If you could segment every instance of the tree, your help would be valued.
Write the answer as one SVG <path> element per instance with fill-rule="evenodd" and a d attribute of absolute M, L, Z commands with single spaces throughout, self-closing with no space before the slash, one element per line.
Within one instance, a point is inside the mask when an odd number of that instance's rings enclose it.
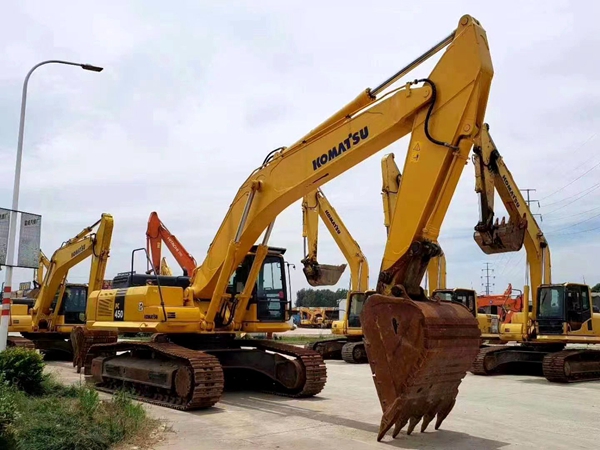
<path fill-rule="evenodd" d="M 303 288 L 298 291 L 295 304 L 296 307 L 337 307 L 340 299 L 345 299 L 348 293 L 348 289 L 338 289 L 335 291 L 328 289 L 321 289 Z"/>
<path fill-rule="evenodd" d="M 600 292 L 600 283 L 598 283 L 591 288 L 591 292 L 598 293 Z"/>

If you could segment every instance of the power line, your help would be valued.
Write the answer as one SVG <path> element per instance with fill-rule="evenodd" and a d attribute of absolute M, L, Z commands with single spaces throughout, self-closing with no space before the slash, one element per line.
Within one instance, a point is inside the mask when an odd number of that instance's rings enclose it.
<path fill-rule="evenodd" d="M 565 227 L 549 231 L 551 232 L 549 233 L 554 233 L 554 232 L 566 230 L 586 222 L 595 218 L 600 217 L 600 213 L 597 214 L 592 216 L 586 219 L 569 225 Z"/>
<path fill-rule="evenodd" d="M 546 205 L 547 206 L 563 202 L 572 198 L 573 197 L 577 197 L 570 202 L 556 208 L 546 214 L 546 215 L 551 214 L 568 206 L 570 206 L 577 201 L 586 196 L 600 187 L 600 182 L 588 188 L 583 190 L 571 196 L 559 201 Z"/>
<path fill-rule="evenodd" d="M 557 235 L 559 236 L 568 236 L 583 233 L 594 231 L 600 229 L 600 226 L 598 226 L 593 228 L 584 230 L 576 231 L 569 233 L 561 233 Z"/>
<path fill-rule="evenodd" d="M 541 200 L 543 200 L 552 196 L 561 191 L 572 184 L 576 181 L 580 179 L 587 174 L 597 167 L 600 166 L 600 162 L 599 162 L 593 166 L 585 172 L 560 188 L 548 195 Z M 595 136 L 595 133 L 589 137 L 580 147 L 582 146 Z M 595 157 L 595 154 L 593 157 L 585 161 L 587 162 Z"/>
<path fill-rule="evenodd" d="M 559 220 L 568 219 L 586 214 L 592 212 L 596 211 L 600 209 L 600 205 L 596 207 L 592 208 L 582 212 L 565 215 L 564 216 L 552 217 L 549 222 L 553 222 Z"/>

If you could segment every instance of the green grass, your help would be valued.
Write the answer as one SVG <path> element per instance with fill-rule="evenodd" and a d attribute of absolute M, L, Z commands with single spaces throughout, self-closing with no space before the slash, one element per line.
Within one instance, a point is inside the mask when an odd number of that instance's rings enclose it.
<path fill-rule="evenodd" d="M 10 450 L 106 450 L 118 443 L 133 439 L 141 434 L 148 435 L 158 426 L 158 421 L 148 418 L 142 405 L 135 403 L 124 393 L 116 393 L 109 401 L 100 400 L 98 393 L 91 388 L 84 385 L 64 386 L 50 377 L 46 377 L 43 384 L 43 394 L 34 396 L 27 394 L 5 383 L 0 386 L 0 424 L 2 419 L 3 405 L 13 408 L 15 414 L 0 430 L 0 448 Z"/>
<path fill-rule="evenodd" d="M 321 336 L 319 335 L 287 335 L 281 334 L 276 336 L 276 340 L 282 342 L 289 344 L 301 344 L 312 343 L 317 341 L 334 340 L 338 339 L 342 336 L 326 335 Z"/>

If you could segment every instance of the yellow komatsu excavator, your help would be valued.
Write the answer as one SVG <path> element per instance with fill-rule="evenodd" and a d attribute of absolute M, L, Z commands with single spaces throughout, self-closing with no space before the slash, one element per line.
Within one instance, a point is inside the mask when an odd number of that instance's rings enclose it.
<path fill-rule="evenodd" d="M 552 284 L 550 250 L 549 245 L 491 137 L 486 124 L 477 140 L 473 156 L 476 172 L 476 190 L 480 196 L 481 216 L 474 235 L 475 240 L 486 254 L 491 254 L 519 250 L 524 243 L 529 271 L 530 286 L 525 286 L 522 311 L 514 314 L 510 322 L 501 324 L 500 339 L 505 342 L 516 342 L 521 345 L 508 345 L 482 349 L 473 365 L 473 374 L 484 375 L 501 372 L 515 367 L 540 366 L 546 379 L 555 382 L 587 381 L 600 379 L 600 350 L 575 348 L 564 348 L 568 344 L 600 344 L 600 314 L 593 312 L 589 286 L 577 283 Z M 503 219 L 501 225 L 493 225 L 495 191 L 499 195 L 509 215 L 509 223 Z M 532 292 L 532 310 L 530 315 L 529 292 L 531 286 Z"/>
<path fill-rule="evenodd" d="M 362 265 L 366 260 L 357 244 L 347 232 L 343 224 L 339 224 L 339 218 L 329 203 L 320 189 L 319 189 L 304 196 L 302 204 L 304 255 L 307 255 L 302 259 L 303 271 L 308 283 L 312 286 L 332 286 L 337 284 L 346 267 L 346 264 L 336 265 L 318 264 L 318 219 L 321 218 L 351 266 L 351 283 L 357 283 L 362 273 Z M 368 271 L 365 276 L 368 282 Z"/>
<path fill-rule="evenodd" d="M 87 312 L 87 326 L 90 330 L 141 331 L 157 333 L 151 342 L 124 342 L 90 347 L 86 361 L 98 389 L 113 391 L 126 384 L 141 399 L 183 410 L 213 406 L 220 398 L 225 382 L 230 386 L 240 380 L 244 386 L 297 397 L 313 396 L 322 390 L 326 379 L 326 369 L 321 356 L 313 350 L 266 341 L 236 340 L 235 332 L 284 332 L 293 327 L 288 321 L 284 266 L 281 254 L 269 256 L 268 240 L 277 216 L 289 206 L 402 137 L 411 134 L 396 210 L 406 212 L 402 219 L 391 222 L 375 293 L 368 298 L 360 315 L 368 359 L 383 412 L 378 441 L 395 425 L 394 436 L 408 423 L 408 434 L 423 419 L 422 431 L 435 417 L 437 429 L 453 408 L 461 382 L 479 350 L 480 331 L 471 312 L 459 303 L 430 300 L 420 286 L 430 259 L 441 254 L 437 239 L 448 207 L 475 140 L 483 125 L 493 70 L 486 33 L 477 20 L 466 14 L 461 18 L 456 29 L 427 52 L 373 89 L 368 89 L 291 146 L 274 149 L 240 187 L 204 259 L 186 283 L 168 285 L 156 278 L 156 283 L 91 292 Z M 428 77 L 387 89 L 426 60 L 447 47 Z M 243 279 L 241 290 L 236 287 L 238 279 Z M 253 248 L 254 258 L 246 257 Z M 263 233 L 262 243 L 254 246 Z"/>
<path fill-rule="evenodd" d="M 9 336 L 7 345 L 32 348 L 36 348 L 44 352 L 59 352 L 72 358 L 73 352 L 70 334 L 74 327 L 85 323 L 85 314 L 88 292 L 101 288 L 108 259 L 114 219 L 108 214 L 103 214 L 100 220 L 83 230 L 74 237 L 65 242 L 57 249 L 49 260 L 41 253 L 37 276 L 39 283 L 33 304 L 28 306 L 18 305 L 11 306 L 9 332 L 19 332 L 21 336 Z M 84 284 L 67 283 L 66 278 L 69 270 L 91 256 L 92 260 L 88 285 Z M 116 335 L 104 332 L 97 335 L 98 342 L 116 342 Z M 46 268 L 45 275 L 42 271 Z M 98 229 L 94 232 L 97 225 Z"/>
<path fill-rule="evenodd" d="M 304 248 L 309 254 L 301 261 L 304 265 L 304 272 L 308 282 L 313 286 L 332 285 L 336 284 L 346 265 L 333 266 L 318 263 L 317 259 L 319 218 L 321 218 L 349 265 L 351 277 L 350 288 L 346 300 L 346 311 L 343 321 L 335 321 L 332 325 L 332 333 L 341 337 L 337 339 L 326 339 L 304 345 L 318 352 L 326 359 L 343 359 L 348 362 L 359 363 L 367 362 L 359 321 L 360 309 L 367 296 L 376 292 L 368 290 L 369 278 L 369 269 L 368 262 L 359 245 L 353 238 L 335 209 L 328 200 L 320 188 L 304 196 L 302 204 Z M 353 348 L 356 343 L 359 347 Z"/>

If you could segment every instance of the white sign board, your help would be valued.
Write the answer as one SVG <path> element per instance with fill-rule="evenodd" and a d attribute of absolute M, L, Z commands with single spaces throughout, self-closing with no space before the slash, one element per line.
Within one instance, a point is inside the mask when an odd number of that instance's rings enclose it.
<path fill-rule="evenodd" d="M 9 229 L 10 218 L 11 212 L 8 210 L 0 208 L 0 265 L 6 265 Z"/>
<path fill-rule="evenodd" d="M 37 269 L 39 265 L 41 230 L 41 216 L 27 213 L 21 213 L 21 220 L 19 238 L 18 257 L 17 266 L 20 267 Z"/>

